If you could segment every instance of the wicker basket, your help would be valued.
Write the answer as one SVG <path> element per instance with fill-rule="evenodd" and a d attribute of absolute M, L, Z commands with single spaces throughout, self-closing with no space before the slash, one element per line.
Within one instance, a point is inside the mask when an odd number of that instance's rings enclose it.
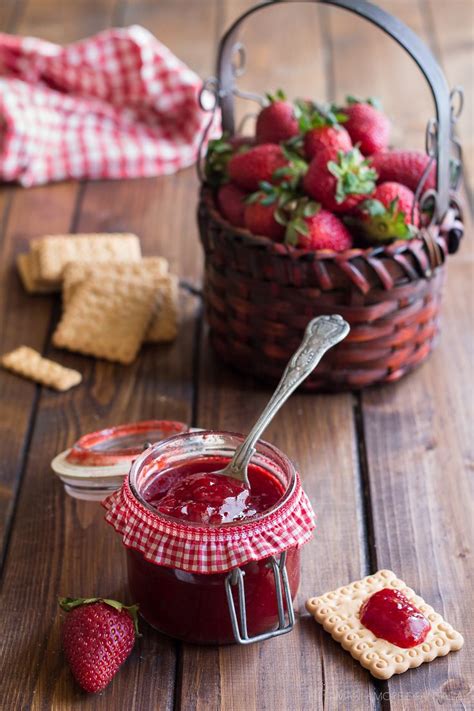
<path fill-rule="evenodd" d="M 205 303 L 212 344 L 222 359 L 240 369 L 271 381 L 278 380 L 290 356 L 300 342 L 307 322 L 316 315 L 339 313 L 351 324 L 351 331 L 347 339 L 329 352 L 303 387 L 310 390 L 337 390 L 361 388 L 377 383 L 395 381 L 425 360 L 434 345 L 439 329 L 439 317 L 446 256 L 457 249 L 463 228 L 459 207 L 450 196 L 449 165 L 450 144 L 454 144 L 452 99 L 440 69 L 430 52 L 411 31 L 382 10 L 361 0 L 319 0 L 351 10 L 381 27 L 409 52 L 421 68 L 431 87 L 438 117 L 428 125 L 427 142 L 429 153 L 437 159 L 437 190 L 432 192 L 435 208 L 433 223 L 414 239 L 368 249 L 353 249 L 340 253 L 327 250 L 308 252 L 283 245 L 230 225 L 217 211 L 212 190 L 203 182 L 198 212 L 200 234 L 205 254 Z M 216 79 L 212 85 L 222 114 L 223 129 L 234 134 L 233 106 L 234 80 L 231 57 L 241 47 L 236 41 L 238 26 L 247 16 L 265 5 L 258 5 L 237 20 L 221 41 Z"/>

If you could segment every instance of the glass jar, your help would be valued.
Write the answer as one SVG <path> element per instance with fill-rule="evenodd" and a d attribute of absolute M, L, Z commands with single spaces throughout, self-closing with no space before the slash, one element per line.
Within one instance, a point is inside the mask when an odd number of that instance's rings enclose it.
<path fill-rule="evenodd" d="M 204 459 L 214 458 L 224 467 L 244 438 L 240 435 L 226 432 L 202 431 L 182 434 L 156 444 L 133 463 L 123 494 L 128 503 L 115 504 L 121 510 L 122 524 L 108 514 L 107 519 L 120 532 L 125 531 L 124 540 L 127 551 L 128 579 L 133 601 L 139 604 L 140 613 L 148 623 L 161 632 L 188 642 L 205 644 L 246 643 L 290 631 L 294 624 L 294 612 L 289 600 L 293 600 L 297 592 L 300 578 L 300 546 L 296 536 L 308 539 L 314 526 L 312 510 L 301 488 L 299 478 L 290 460 L 273 445 L 260 441 L 251 462 L 281 486 L 282 495 L 274 506 L 248 519 L 228 523 L 210 524 L 179 521 L 156 510 L 147 500 L 147 491 L 162 484 L 166 491 L 166 479 L 174 469 Z M 132 525 L 127 525 L 126 507 L 137 506 L 138 520 Z M 298 531 L 293 537 L 288 522 L 297 509 Z M 302 499 L 308 523 L 305 529 L 300 509 Z M 152 534 L 157 525 L 160 535 Z"/>

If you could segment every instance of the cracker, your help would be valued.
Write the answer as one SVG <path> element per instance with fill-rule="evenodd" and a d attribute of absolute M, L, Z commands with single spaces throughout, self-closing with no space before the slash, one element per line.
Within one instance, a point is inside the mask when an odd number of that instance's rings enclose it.
<path fill-rule="evenodd" d="M 162 279 L 159 287 L 162 298 L 162 303 L 151 323 L 146 335 L 146 342 L 156 343 L 173 341 L 177 337 L 179 318 L 179 305 L 178 301 L 179 291 L 179 283 L 176 276 L 170 274 L 166 278 Z"/>
<path fill-rule="evenodd" d="M 82 379 L 82 374 L 75 370 L 70 369 L 48 359 L 42 357 L 40 353 L 33 349 L 26 346 L 22 346 L 4 355 L 1 359 L 1 365 L 6 369 L 14 373 L 60 391 L 65 391 L 80 383 Z"/>
<path fill-rule="evenodd" d="M 137 262 L 122 262 L 118 261 L 108 262 L 93 263 L 85 261 L 74 261 L 66 265 L 63 274 L 63 305 L 66 309 L 77 286 L 86 279 L 91 276 L 99 276 L 107 280 L 109 277 L 142 278 L 150 277 L 156 280 L 158 285 L 160 279 L 166 276 L 168 271 L 168 264 L 167 260 L 161 257 L 146 257 Z"/>
<path fill-rule="evenodd" d="M 135 235 L 127 233 L 122 234 L 116 233 L 107 234 L 84 234 L 45 236 L 32 242 L 31 247 L 37 254 L 39 266 L 39 276 L 41 280 L 54 284 L 60 284 L 64 268 L 68 262 L 81 260 L 82 261 L 104 262 L 115 261 L 135 262 L 141 260 L 141 252 L 139 238 Z"/>
<path fill-rule="evenodd" d="M 462 635 L 456 631 L 430 606 L 390 570 L 380 570 L 375 574 L 349 584 L 334 591 L 307 600 L 306 608 L 333 638 L 376 678 L 387 679 L 438 657 L 460 649 L 464 642 Z M 385 640 L 378 638 L 360 622 L 359 613 L 361 605 L 369 596 L 384 588 L 393 588 L 402 592 L 429 620 L 431 628 L 424 642 L 414 647 L 407 649 L 401 648 Z"/>
<path fill-rule="evenodd" d="M 156 288 L 150 284 L 122 278 L 109 278 L 105 280 L 99 276 L 92 276 L 78 286 L 53 335 L 53 345 L 96 357 L 127 364 L 131 363 L 136 357 L 155 307 L 156 299 Z"/>
<path fill-rule="evenodd" d="M 27 292 L 32 294 L 39 293 L 45 294 L 54 292 L 56 289 L 55 287 L 42 282 L 38 279 L 35 267 L 35 256 L 33 252 L 18 254 L 16 262 L 18 271 L 24 288 Z"/>

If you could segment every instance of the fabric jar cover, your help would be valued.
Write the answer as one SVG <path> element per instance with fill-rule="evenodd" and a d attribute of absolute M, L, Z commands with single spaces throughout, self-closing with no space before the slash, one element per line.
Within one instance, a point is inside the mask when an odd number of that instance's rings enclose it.
<path fill-rule="evenodd" d="M 0 33 L 0 180 L 17 182 L 26 187 L 71 178 L 135 178 L 173 173 L 195 161 L 203 131 L 209 119 L 197 102 L 202 80 L 142 26 L 135 25 L 125 28 L 113 28 L 65 47 L 32 37 L 21 37 Z"/>
<path fill-rule="evenodd" d="M 259 515 L 256 519 L 247 522 L 210 526 L 174 521 L 148 509 L 139 502 L 131 490 L 128 478 L 124 482 L 121 488 L 102 502 L 107 511 L 105 518 L 121 535 L 125 546 L 140 552 L 146 560 L 157 565 L 178 569 L 191 573 L 202 574 L 223 573 L 252 561 L 261 560 L 294 547 L 300 547 L 310 539 L 315 526 L 315 515 L 297 474 L 295 488 L 288 498 L 273 511 Z"/>

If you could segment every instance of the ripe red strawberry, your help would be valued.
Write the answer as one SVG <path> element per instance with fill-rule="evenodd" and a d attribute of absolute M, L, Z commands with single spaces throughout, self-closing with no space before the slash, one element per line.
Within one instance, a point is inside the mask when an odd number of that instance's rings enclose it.
<path fill-rule="evenodd" d="M 410 239 L 416 235 L 420 219 L 418 206 L 415 202 L 415 197 L 413 191 L 403 185 L 393 182 L 384 182 L 377 187 L 372 197 L 359 205 L 357 211 L 358 217 L 351 222 L 361 229 L 368 239 L 375 242 L 383 242 L 395 239 Z"/>
<path fill-rule="evenodd" d="M 250 149 L 243 153 L 237 153 L 231 158 L 228 164 L 228 173 L 231 180 L 242 189 L 251 192 L 258 190 L 259 183 L 263 181 L 271 182 L 275 171 L 288 165 L 289 162 L 285 156 L 281 147 L 273 144 L 263 144 Z"/>
<path fill-rule="evenodd" d="M 244 227 L 244 218 L 246 193 L 241 190 L 233 184 L 229 183 L 221 186 L 218 191 L 217 200 L 220 212 L 232 225 L 239 227 Z"/>
<path fill-rule="evenodd" d="M 301 215 L 294 218 L 288 225 L 285 237 L 286 242 L 302 249 L 313 250 L 328 249 L 341 252 L 352 247 L 352 237 L 348 229 L 338 217 L 331 212 L 320 208 L 316 203 L 312 203 L 315 207 L 314 215 Z M 308 212 L 308 207 L 312 204 L 308 202 L 303 211 Z"/>
<path fill-rule="evenodd" d="M 107 686 L 122 664 L 129 657 L 135 642 L 135 638 L 138 633 L 137 622 L 137 606 L 127 607 L 116 601 L 98 598 L 81 599 L 60 598 L 60 607 L 69 613 L 63 625 L 62 638 L 63 649 L 74 677 L 84 690 L 94 693 L 101 691 Z"/>
<path fill-rule="evenodd" d="M 285 94 L 279 89 L 275 95 L 267 94 L 269 105 L 265 106 L 260 112 L 257 118 L 256 127 L 256 139 L 258 144 L 273 143 L 277 144 L 284 141 L 298 134 L 298 123 L 294 112 L 294 108 L 292 104 L 286 100 Z"/>
<path fill-rule="evenodd" d="M 403 184 L 415 192 L 421 178 L 429 163 L 430 159 L 428 155 L 420 151 L 391 150 L 377 153 L 371 156 L 371 164 L 375 169 L 379 176 L 379 182 L 391 181 Z M 436 167 L 434 161 L 423 186 L 423 191 L 434 188 L 436 183 L 435 176 Z"/>
<path fill-rule="evenodd" d="M 245 208 L 245 225 L 253 234 L 266 236 L 276 241 L 281 241 L 285 233 L 285 228 L 275 220 L 276 203 L 262 204 L 266 197 L 261 197 L 254 202 L 247 204 Z"/>
<path fill-rule="evenodd" d="M 325 149 L 319 152 L 313 159 L 303 180 L 303 187 L 306 193 L 314 199 L 321 203 L 323 207 L 333 212 L 348 212 L 364 199 L 371 194 L 375 187 L 376 172 L 370 167 L 357 148 L 342 154 L 341 150 L 337 154 L 331 149 Z"/>
<path fill-rule="evenodd" d="M 374 101 L 369 99 L 365 102 L 360 101 L 352 97 L 347 97 L 347 106 L 342 109 L 347 118 L 345 125 L 354 145 L 358 144 L 361 152 L 365 155 L 370 155 L 384 150 L 388 145 L 390 130 L 390 122 L 386 115 L 378 108 L 374 105 Z"/>
<path fill-rule="evenodd" d="M 306 157 L 310 160 L 320 151 L 326 148 L 345 152 L 349 151 L 353 147 L 350 135 L 344 127 L 339 125 L 330 126 L 329 124 L 318 128 L 314 128 L 308 131 L 304 136 L 304 149 Z"/>

